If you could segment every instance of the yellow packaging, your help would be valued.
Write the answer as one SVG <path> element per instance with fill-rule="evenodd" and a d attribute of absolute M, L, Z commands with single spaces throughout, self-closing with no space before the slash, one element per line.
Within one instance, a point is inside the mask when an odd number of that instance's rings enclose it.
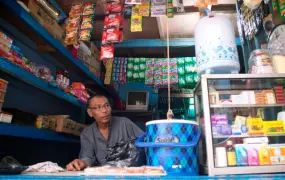
<path fill-rule="evenodd" d="M 285 134 L 284 121 L 280 120 L 276 120 L 272 121 L 264 121 L 263 124 L 264 130 L 264 134 Z"/>
<path fill-rule="evenodd" d="M 269 147 L 266 145 L 260 145 L 258 149 L 259 155 L 260 165 L 270 165 L 270 156 Z"/>
<path fill-rule="evenodd" d="M 280 162 L 281 164 L 285 164 L 285 143 L 284 145 L 280 147 Z"/>
<path fill-rule="evenodd" d="M 270 160 L 271 164 L 278 164 L 280 163 L 279 159 L 281 158 L 279 157 L 280 151 L 280 147 L 273 145 L 272 144 L 269 148 L 270 156 Z"/>
<path fill-rule="evenodd" d="M 247 121 L 248 134 L 264 134 L 263 124 L 263 120 L 260 118 L 248 118 Z"/>
<path fill-rule="evenodd" d="M 141 32 L 142 30 L 142 17 L 139 13 L 140 7 L 140 5 L 135 5 L 137 6 L 132 7 L 132 13 L 131 20 L 130 31 L 133 32 Z"/>

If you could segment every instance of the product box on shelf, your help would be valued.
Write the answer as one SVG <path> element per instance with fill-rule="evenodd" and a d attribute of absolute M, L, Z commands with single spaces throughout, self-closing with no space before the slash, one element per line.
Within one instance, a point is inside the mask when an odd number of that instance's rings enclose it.
<path fill-rule="evenodd" d="M 6 92 L 7 91 L 8 81 L 5 80 L 0 78 L 0 90 L 2 90 Z"/>
<path fill-rule="evenodd" d="M 28 7 L 30 10 L 31 15 L 45 28 L 48 32 L 63 44 L 64 44 L 64 41 L 65 33 L 61 26 L 57 25 L 59 24 L 49 16 L 36 2 L 35 0 L 29 0 Z"/>
<path fill-rule="evenodd" d="M 41 115 L 37 117 L 36 123 L 36 127 L 40 129 L 47 129 L 56 130 L 56 119 L 52 117 L 46 116 L 41 116 Z"/>
<path fill-rule="evenodd" d="M 8 113 L 0 112 L 0 122 L 11 123 L 13 116 L 13 115 Z M 1 111 L 1 107 L 0 109 Z"/>

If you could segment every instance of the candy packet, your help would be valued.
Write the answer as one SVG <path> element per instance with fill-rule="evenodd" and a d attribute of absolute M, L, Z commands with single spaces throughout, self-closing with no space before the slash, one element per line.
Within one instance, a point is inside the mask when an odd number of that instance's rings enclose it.
<path fill-rule="evenodd" d="M 133 32 L 138 32 L 142 31 L 142 16 L 139 15 L 139 7 L 141 6 L 137 5 L 132 8 L 131 24 L 130 31 Z"/>
<path fill-rule="evenodd" d="M 150 4 L 148 3 L 149 4 L 144 4 L 140 5 L 139 10 L 139 15 L 145 17 L 149 17 L 150 13 Z"/>
<path fill-rule="evenodd" d="M 102 37 L 102 43 L 103 45 L 107 44 L 111 44 L 118 43 L 120 41 L 120 37 L 121 33 L 119 29 L 120 28 L 110 28 L 112 29 L 108 29 L 104 31 L 103 30 Z"/>
<path fill-rule="evenodd" d="M 69 32 L 73 31 L 77 31 L 79 26 L 80 20 L 80 16 L 72 18 L 69 18 L 66 28 L 66 31 Z"/>
<path fill-rule="evenodd" d="M 101 60 L 110 59 L 114 58 L 114 46 L 103 46 L 101 47 L 101 51 L 100 58 Z"/>

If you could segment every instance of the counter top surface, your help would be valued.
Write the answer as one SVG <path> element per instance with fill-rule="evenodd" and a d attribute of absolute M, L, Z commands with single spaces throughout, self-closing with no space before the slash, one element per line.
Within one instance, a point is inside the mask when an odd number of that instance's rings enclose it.
<path fill-rule="evenodd" d="M 79 174 L 83 172 L 62 172 L 60 173 L 24 173 L 20 175 L 9 175 L 1 176 L 0 174 L 0 179 L 23 180 L 31 179 L 50 180 L 70 179 L 77 180 L 83 180 L 100 179 L 102 180 L 107 179 L 105 180 L 114 179 L 143 179 L 160 180 L 164 179 L 173 180 L 178 179 L 176 180 L 191 179 L 214 180 L 229 179 L 238 179 L 249 180 L 264 179 L 277 180 L 285 179 L 285 174 L 269 174 L 247 175 L 239 175 L 217 176 L 213 177 L 205 176 L 175 176 L 153 177 L 148 177 L 148 178 L 141 176 L 134 177 L 108 176 L 83 176 Z"/>

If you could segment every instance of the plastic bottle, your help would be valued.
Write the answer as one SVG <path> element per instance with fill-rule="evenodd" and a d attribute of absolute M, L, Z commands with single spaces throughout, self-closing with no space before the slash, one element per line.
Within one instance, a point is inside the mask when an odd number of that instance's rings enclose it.
<path fill-rule="evenodd" d="M 233 146 L 233 142 L 231 141 L 227 141 L 227 150 L 226 148 L 227 156 L 227 160 L 228 166 L 236 166 L 237 162 L 236 164 L 236 159 L 235 148 Z"/>

